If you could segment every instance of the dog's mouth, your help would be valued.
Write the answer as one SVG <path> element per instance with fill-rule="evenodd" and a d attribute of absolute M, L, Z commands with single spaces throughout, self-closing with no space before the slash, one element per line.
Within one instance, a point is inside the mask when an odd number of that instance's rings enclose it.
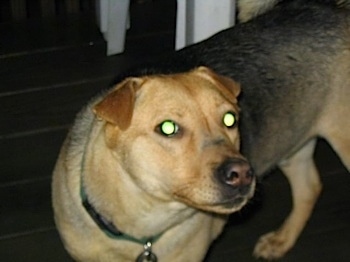
<path fill-rule="evenodd" d="M 233 196 L 227 197 L 223 197 L 222 201 L 216 202 L 217 203 L 214 202 L 209 208 L 208 206 L 208 211 L 211 211 L 216 213 L 229 214 L 238 211 L 244 207 L 254 195 L 255 184 L 255 180 L 249 187 L 244 188 L 245 194 L 237 194 Z"/>
<path fill-rule="evenodd" d="M 243 158 L 234 158 L 227 158 L 214 168 L 210 179 L 205 183 L 195 184 L 191 187 L 187 186 L 185 190 L 176 195 L 189 205 L 196 208 L 207 211 L 216 213 L 227 214 L 235 212 L 241 209 L 249 200 L 253 196 L 255 188 L 255 178 L 254 173 L 248 162 Z"/>
<path fill-rule="evenodd" d="M 203 211 L 221 214 L 230 214 L 240 210 L 247 204 L 254 194 L 255 184 L 255 180 L 253 180 L 251 184 L 242 188 L 238 188 L 230 192 L 220 189 L 220 187 L 207 191 L 204 189 L 200 190 L 200 193 L 197 192 L 196 196 L 188 197 L 181 196 L 177 195 L 178 199 L 190 206 Z"/>
<path fill-rule="evenodd" d="M 225 201 L 220 202 L 216 204 L 215 205 L 216 208 L 220 210 L 222 210 L 223 213 L 232 213 L 238 211 L 246 205 L 253 196 L 254 195 L 255 183 L 252 185 L 246 195 L 239 195 L 232 198 L 230 198 Z M 221 212 L 217 211 L 215 211 L 219 213 Z"/>

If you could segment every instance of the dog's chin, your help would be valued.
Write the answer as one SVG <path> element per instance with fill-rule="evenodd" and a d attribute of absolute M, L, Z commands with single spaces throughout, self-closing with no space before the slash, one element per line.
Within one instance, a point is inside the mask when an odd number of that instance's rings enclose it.
<path fill-rule="evenodd" d="M 186 199 L 182 199 L 183 202 L 192 207 L 206 212 L 215 213 L 224 215 L 228 215 L 232 213 L 236 212 L 242 209 L 248 202 L 251 197 L 252 196 L 248 195 L 246 196 L 241 196 L 231 199 L 227 199 L 218 201 L 201 203 L 196 202 Z"/>
<path fill-rule="evenodd" d="M 213 205 L 208 205 L 200 207 L 198 208 L 205 211 L 220 214 L 227 214 L 227 215 L 238 211 L 242 209 L 248 202 L 249 201 L 249 197 L 238 197 L 233 200 L 229 200 L 218 203 L 214 203 Z"/>

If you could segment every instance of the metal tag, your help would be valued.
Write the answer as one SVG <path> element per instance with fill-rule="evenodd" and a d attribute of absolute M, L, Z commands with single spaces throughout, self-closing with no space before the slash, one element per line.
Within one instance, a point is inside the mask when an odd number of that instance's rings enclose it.
<path fill-rule="evenodd" d="M 157 262 L 157 257 L 153 252 L 149 251 L 145 251 L 141 253 L 138 257 L 136 261 L 137 262 Z"/>
<path fill-rule="evenodd" d="M 137 257 L 136 262 L 156 262 L 158 261 L 157 257 L 152 251 L 152 244 L 151 242 L 147 242 L 144 246 L 144 251 Z"/>

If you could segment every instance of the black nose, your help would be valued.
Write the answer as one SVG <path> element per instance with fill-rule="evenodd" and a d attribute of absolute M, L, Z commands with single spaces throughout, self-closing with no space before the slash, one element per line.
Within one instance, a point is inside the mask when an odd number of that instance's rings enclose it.
<path fill-rule="evenodd" d="M 217 169 L 216 175 L 220 182 L 232 187 L 243 187 L 251 184 L 253 180 L 253 172 L 250 166 L 247 161 L 242 159 L 236 158 L 232 158 L 225 160 Z"/>

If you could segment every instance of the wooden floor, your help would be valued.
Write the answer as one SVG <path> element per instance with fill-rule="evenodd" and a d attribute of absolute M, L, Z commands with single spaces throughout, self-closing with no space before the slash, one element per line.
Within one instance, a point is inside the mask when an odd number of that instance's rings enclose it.
<path fill-rule="evenodd" d="M 108 85 L 113 76 L 133 64 L 171 51 L 174 46 L 175 1 L 141 1 L 131 7 L 131 28 L 128 33 L 126 50 L 123 54 L 111 57 L 105 57 L 106 45 L 95 24 L 93 16 L 87 14 L 76 17 L 66 17 L 48 21 L 28 21 L 24 23 L 0 23 L 0 103 L 1 107 L 0 120 L 1 125 L 0 134 L 0 261 L 12 262 L 33 261 L 48 261 L 52 262 L 71 261 L 65 252 L 54 225 L 51 206 L 50 191 L 51 172 L 61 144 L 69 126 L 72 122 L 76 113 L 90 97 Z M 317 164 L 321 170 L 324 190 L 313 216 L 295 247 L 282 261 L 315 262 L 350 261 L 350 176 L 332 151 L 324 141 L 320 141 L 316 154 Z M 255 243 L 260 235 L 276 227 L 281 223 L 291 206 L 288 185 L 280 172 L 276 170 L 266 178 L 258 189 L 257 196 L 248 207 L 238 214 L 233 215 L 223 235 L 214 244 L 208 255 L 207 262 L 255 261 L 251 255 Z"/>

